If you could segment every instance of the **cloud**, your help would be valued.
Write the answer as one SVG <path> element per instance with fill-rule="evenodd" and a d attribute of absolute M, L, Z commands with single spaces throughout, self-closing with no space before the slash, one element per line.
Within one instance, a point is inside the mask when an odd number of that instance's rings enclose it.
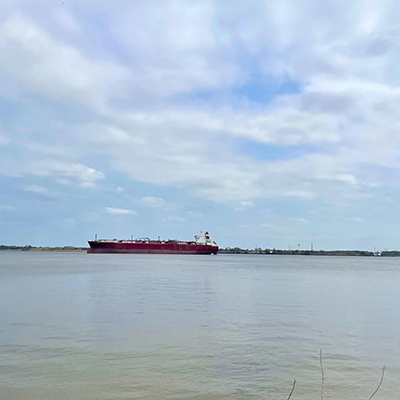
<path fill-rule="evenodd" d="M 36 13 L 22 5 L 0 21 L 2 27 L 0 73 L 3 80 L 11 82 L 11 90 L 2 89 L 4 96 L 37 96 L 55 104 L 69 104 L 80 117 L 90 111 L 89 121 L 78 118 L 67 131 L 79 146 L 79 155 L 67 156 L 71 151 L 60 146 L 27 145 L 23 163 L 0 162 L 2 174 L 47 176 L 77 180 L 82 187 L 92 188 L 105 177 L 103 173 L 85 165 L 89 157 L 98 157 L 99 163 L 138 181 L 157 186 L 169 186 L 185 190 L 195 197 L 247 207 L 239 204 L 265 198 L 295 198 L 303 200 L 321 199 L 336 204 L 347 204 L 354 199 L 374 195 L 378 187 L 399 187 L 394 177 L 400 166 L 400 148 L 396 126 L 400 113 L 396 105 L 400 100 L 397 66 L 400 57 L 393 44 L 398 42 L 397 22 L 393 16 L 400 6 L 390 0 L 377 8 L 357 0 L 350 9 L 345 1 L 330 2 L 328 7 L 311 1 L 301 5 L 293 1 L 285 0 L 277 4 L 265 2 L 244 7 L 241 3 L 228 3 L 223 7 L 212 1 L 197 4 L 158 2 L 145 4 L 120 2 L 118 7 L 97 4 L 98 26 L 88 25 L 82 30 L 83 16 L 72 9 L 55 11 L 41 5 Z M 254 100 L 247 89 L 255 78 L 263 82 L 279 83 L 294 82 L 298 88 L 294 93 L 278 93 L 263 104 Z M 81 9 L 91 15 L 95 2 L 88 1 Z M 155 207 L 160 200 L 143 200 L 142 204 Z M 61 121 L 56 121 L 52 136 L 57 134 Z M 53 19 L 40 17 L 41 12 L 52 14 Z M 240 98 L 234 94 L 238 87 L 244 95 Z M 260 88 L 268 95 L 268 84 Z M 107 38 L 101 33 L 107 24 Z M 38 159 L 38 151 L 47 156 Z M 108 15 L 106 21 L 99 15 Z"/>
<path fill-rule="evenodd" d="M 159 208 L 164 206 L 165 204 L 165 200 L 161 198 L 155 197 L 145 197 L 140 200 L 140 202 L 141 204 L 147 207 L 154 208 Z"/>
<path fill-rule="evenodd" d="M 358 217 L 354 217 L 350 219 L 351 221 L 355 222 L 360 223 L 364 222 L 363 219 L 362 219 Z"/>
<path fill-rule="evenodd" d="M 136 90 L 148 96 L 166 97 L 198 89 L 213 88 L 234 80 L 237 72 L 235 65 L 216 55 L 217 48 L 221 45 L 213 33 L 215 18 L 216 6 L 213 1 L 208 1 L 190 4 L 184 1 L 178 0 L 174 4 L 157 1 L 145 4 L 120 3 L 118 14 L 111 7 L 107 7 L 106 13 L 111 20 L 112 34 L 132 61 L 129 66 L 134 72 Z"/>
<path fill-rule="evenodd" d="M 202 218 L 203 216 L 203 214 L 196 212 L 188 211 L 188 213 L 191 217 Z"/>
<path fill-rule="evenodd" d="M 64 162 L 51 159 L 35 161 L 15 165 L 15 168 L 10 171 L 3 170 L 3 174 L 9 174 L 12 176 L 17 176 L 32 175 L 40 177 L 47 177 L 49 176 L 57 178 L 57 182 L 64 184 L 68 182 L 64 177 L 76 179 L 81 182 L 81 187 L 94 187 L 97 180 L 104 178 L 104 174 L 101 172 L 81 164 Z"/>
<path fill-rule="evenodd" d="M 15 207 L 14 206 L 6 205 L 0 205 L 0 212 L 3 211 L 10 211 L 15 209 Z"/>
<path fill-rule="evenodd" d="M 70 181 L 69 180 L 64 178 L 59 178 L 61 179 L 57 179 L 56 182 L 62 185 L 69 185 L 70 183 Z"/>
<path fill-rule="evenodd" d="M 65 226 L 70 227 L 74 226 L 76 225 L 76 221 L 72 218 L 68 218 L 63 221 Z"/>
<path fill-rule="evenodd" d="M 116 208 L 106 207 L 106 211 L 109 213 L 119 215 L 133 215 L 137 214 L 137 211 L 128 209 L 124 209 Z"/>
<path fill-rule="evenodd" d="M 187 220 L 186 219 L 178 216 L 169 216 L 166 218 L 161 219 L 166 222 L 177 223 L 183 222 Z"/>
<path fill-rule="evenodd" d="M 106 112 L 106 96 L 118 88 L 112 83 L 128 72 L 109 62 L 94 63 L 86 59 L 75 47 L 61 43 L 50 36 L 31 20 L 19 12 L 14 12 L 2 25 L 2 34 L 0 40 L 0 49 L 4 57 L 0 65 L 0 71 L 10 77 L 17 87 L 32 93 L 40 94 L 56 100 L 76 102 L 99 112 Z"/>
<path fill-rule="evenodd" d="M 121 193 L 125 192 L 125 189 L 121 187 L 117 187 L 116 190 L 117 193 Z"/>
<path fill-rule="evenodd" d="M 77 22 L 70 13 L 69 13 L 64 10 L 58 10 L 53 13 L 55 21 L 62 27 L 62 28 L 68 32 L 75 33 L 80 32 L 81 28 Z"/>
<path fill-rule="evenodd" d="M 8 144 L 10 141 L 10 139 L 4 136 L 0 136 L 0 146 L 2 146 Z"/>
<path fill-rule="evenodd" d="M 294 218 L 293 220 L 297 222 L 299 222 L 305 224 L 309 223 L 309 221 L 303 218 Z"/>
<path fill-rule="evenodd" d="M 37 185 L 30 185 L 23 188 L 23 190 L 30 192 L 31 192 L 47 197 L 51 197 L 55 194 L 52 193 L 47 189 L 43 187 L 41 187 Z"/>
<path fill-rule="evenodd" d="M 273 224 L 264 223 L 259 225 L 261 226 L 259 227 L 266 228 L 276 228 L 277 226 Z"/>
<path fill-rule="evenodd" d="M 238 206 L 234 207 L 234 210 L 238 211 L 242 211 L 247 209 L 250 208 L 254 207 L 254 203 L 251 201 L 241 201 Z"/>

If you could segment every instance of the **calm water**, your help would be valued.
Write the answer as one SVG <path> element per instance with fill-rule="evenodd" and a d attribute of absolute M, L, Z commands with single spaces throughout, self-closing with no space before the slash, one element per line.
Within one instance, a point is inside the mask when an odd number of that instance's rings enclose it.
<path fill-rule="evenodd" d="M 0 252 L 0 399 L 52 400 L 57 399 L 199 399 L 287 399 L 294 379 L 298 381 L 292 399 L 321 399 L 321 375 L 318 352 L 322 349 L 325 378 L 324 399 L 368 399 L 379 383 L 382 365 L 386 365 L 385 380 L 374 400 L 400 399 L 400 258 L 382 258 L 232 255 L 204 256 L 106 255 L 66 253 Z"/>

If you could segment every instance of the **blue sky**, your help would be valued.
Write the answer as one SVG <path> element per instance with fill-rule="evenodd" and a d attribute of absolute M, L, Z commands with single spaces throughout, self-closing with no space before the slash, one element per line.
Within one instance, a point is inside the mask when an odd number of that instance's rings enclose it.
<path fill-rule="evenodd" d="M 173 1 L 55 2 L 40 0 L 34 3 L 20 0 L 0 4 L 0 244 L 67 245 L 84 246 L 96 233 L 102 238 L 154 237 L 190 239 L 200 230 L 208 230 L 220 246 L 300 248 L 331 249 L 400 249 L 399 119 L 400 115 L 398 2 L 386 0 L 345 2 L 340 0 L 327 2 L 283 0 L 278 2 L 260 1 Z"/>

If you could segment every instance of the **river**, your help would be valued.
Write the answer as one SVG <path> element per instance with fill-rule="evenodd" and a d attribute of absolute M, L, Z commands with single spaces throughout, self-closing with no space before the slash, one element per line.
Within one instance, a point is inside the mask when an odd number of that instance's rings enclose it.
<path fill-rule="evenodd" d="M 11 252 L 0 252 L 0 399 L 52 400 L 57 399 L 180 399 L 184 400 L 251 399 L 287 399 L 295 378 L 297 383 L 291 400 L 321 399 L 320 349 L 324 373 L 324 399 L 368 399 L 380 383 L 383 364 L 386 368 L 383 383 L 374 400 L 399 399 L 400 392 L 400 258 L 251 255 L 196 256 L 192 255 L 124 255 L 48 252 Z"/>

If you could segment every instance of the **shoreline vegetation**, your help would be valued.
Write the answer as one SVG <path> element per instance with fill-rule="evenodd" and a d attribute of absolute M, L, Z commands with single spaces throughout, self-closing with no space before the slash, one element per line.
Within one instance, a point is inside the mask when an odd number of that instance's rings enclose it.
<path fill-rule="evenodd" d="M 220 248 L 218 253 L 225 254 L 252 254 L 275 255 L 302 255 L 325 256 L 400 256 L 400 251 L 390 251 L 376 252 L 361 250 L 293 250 L 272 249 L 268 248 L 264 249 L 259 248 L 251 249 L 243 249 L 238 247 L 232 248 Z"/>
<path fill-rule="evenodd" d="M 220 248 L 218 252 L 222 254 L 253 254 L 276 255 L 299 255 L 322 256 L 358 256 L 369 257 L 373 256 L 396 257 L 400 257 L 400 251 L 395 250 L 387 250 L 380 252 L 375 251 L 357 250 L 294 250 L 271 249 L 267 248 L 265 249 L 257 248 L 253 249 L 231 248 Z"/>
<path fill-rule="evenodd" d="M 248 254 L 271 255 L 300 255 L 323 256 L 359 256 L 368 257 L 372 256 L 395 257 L 400 257 L 400 251 L 388 251 L 376 252 L 361 250 L 296 250 L 268 249 L 270 248 L 263 249 L 259 248 L 251 249 L 244 249 L 237 247 L 232 248 L 227 247 L 225 248 L 220 248 L 218 253 L 223 254 Z M 86 252 L 90 247 L 59 246 L 55 247 L 43 246 L 38 247 L 29 245 L 20 246 L 14 245 L 0 245 L 0 251 L 42 251 L 65 252 Z"/>
<path fill-rule="evenodd" d="M 0 251 L 45 251 L 68 252 L 80 252 L 85 251 L 85 252 L 90 248 L 86 247 L 82 247 L 66 246 L 60 247 L 62 246 L 52 247 L 41 247 L 43 246 L 37 247 L 29 245 L 22 246 L 10 245 L 0 245 Z"/>

